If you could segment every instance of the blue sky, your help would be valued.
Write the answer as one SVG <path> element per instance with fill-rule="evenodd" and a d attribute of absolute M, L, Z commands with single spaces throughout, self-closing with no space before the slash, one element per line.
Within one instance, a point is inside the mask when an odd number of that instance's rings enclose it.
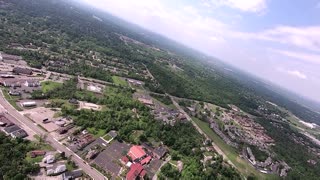
<path fill-rule="evenodd" d="M 116 0 L 81 0 L 106 11 L 114 15 L 180 42 L 234 65 L 244 70 L 291 90 L 304 96 L 320 102 L 320 57 L 320 0 L 174 0 Z"/>

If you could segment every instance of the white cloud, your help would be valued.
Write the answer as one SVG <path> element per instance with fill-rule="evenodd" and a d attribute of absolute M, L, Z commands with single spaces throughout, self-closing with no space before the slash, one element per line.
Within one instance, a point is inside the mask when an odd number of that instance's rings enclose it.
<path fill-rule="evenodd" d="M 246 12 L 255 12 L 255 13 L 264 11 L 267 7 L 267 0 L 211 0 L 211 3 L 215 6 L 227 6 L 231 8 L 240 10 Z"/>
<path fill-rule="evenodd" d="M 233 35 L 236 37 L 244 39 L 256 39 L 260 40 L 276 42 L 282 44 L 284 44 L 297 47 L 302 48 L 306 50 L 316 51 L 320 51 L 320 26 L 300 27 L 283 26 L 280 26 L 260 32 L 254 33 L 243 33 L 235 32 Z"/>
<path fill-rule="evenodd" d="M 305 74 L 299 70 L 291 70 L 281 67 L 277 67 L 276 70 L 281 73 L 283 73 L 292 77 L 305 80 L 306 79 L 308 78 L 306 74 Z"/>
<path fill-rule="evenodd" d="M 290 51 L 284 50 L 280 50 L 270 49 L 270 51 L 278 53 L 283 55 L 289 57 L 296 59 L 297 59 L 307 62 L 315 64 L 320 64 L 320 55 L 311 53 L 297 52 Z"/>
<path fill-rule="evenodd" d="M 293 76 L 297 78 L 303 79 L 307 79 L 307 76 L 301 72 L 297 70 L 289 70 L 288 69 L 287 74 Z"/>
<path fill-rule="evenodd" d="M 82 0 L 88 3 L 93 4 L 97 7 L 105 10 L 114 15 L 130 21 L 136 24 L 138 24 L 150 30 L 164 35 L 175 40 L 191 46 L 198 49 L 208 52 L 213 48 L 219 44 L 226 42 L 224 37 L 226 32 L 230 26 L 212 17 L 205 16 L 201 14 L 201 9 L 198 9 L 192 6 L 187 3 L 183 6 L 174 9 L 164 1 L 158 0 L 141 0 L 137 1 L 127 0 Z"/>

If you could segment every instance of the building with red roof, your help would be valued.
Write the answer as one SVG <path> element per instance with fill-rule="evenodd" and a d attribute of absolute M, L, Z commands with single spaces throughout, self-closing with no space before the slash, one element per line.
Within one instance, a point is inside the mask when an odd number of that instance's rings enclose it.
<path fill-rule="evenodd" d="M 33 150 L 35 151 L 31 151 L 30 154 L 31 158 L 34 158 L 38 156 L 44 156 L 46 153 L 46 151 L 40 150 Z"/>
<path fill-rule="evenodd" d="M 145 157 L 146 155 L 146 153 L 141 146 L 134 145 L 136 146 L 132 146 L 129 151 L 128 154 L 128 155 L 132 160 L 133 161 L 138 161 Z"/>
<path fill-rule="evenodd" d="M 141 161 L 140 163 L 143 165 L 146 164 L 148 164 L 151 160 L 152 159 L 151 156 L 148 156 L 142 160 Z"/>
<path fill-rule="evenodd" d="M 130 168 L 130 170 L 127 174 L 126 176 L 126 180 L 136 180 L 137 177 L 143 178 L 146 174 L 146 171 L 144 170 L 142 165 L 138 163 L 134 163 L 136 164 L 132 164 Z"/>
<path fill-rule="evenodd" d="M 129 161 L 128 157 L 124 156 L 121 158 L 121 162 L 126 165 Z"/>

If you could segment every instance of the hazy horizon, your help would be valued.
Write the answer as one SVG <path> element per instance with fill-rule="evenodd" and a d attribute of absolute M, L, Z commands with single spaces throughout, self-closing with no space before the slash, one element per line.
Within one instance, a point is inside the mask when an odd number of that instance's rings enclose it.
<path fill-rule="evenodd" d="M 310 0 L 307 2 L 294 2 L 287 0 L 278 1 L 272 0 L 203 0 L 199 1 L 189 0 L 188 1 L 178 0 L 173 3 L 167 0 L 162 1 L 156 0 L 142 0 L 138 1 L 120 0 L 116 1 L 106 0 L 82 0 L 82 1 L 118 17 L 160 34 L 212 56 L 216 57 L 243 70 L 251 73 L 261 78 L 265 79 L 312 100 L 320 102 L 320 70 L 320 18 L 320 2 L 316 0 Z"/>

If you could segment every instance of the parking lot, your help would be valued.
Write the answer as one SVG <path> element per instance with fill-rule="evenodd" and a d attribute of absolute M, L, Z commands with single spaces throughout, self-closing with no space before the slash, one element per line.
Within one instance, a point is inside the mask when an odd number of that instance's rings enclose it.
<path fill-rule="evenodd" d="M 58 118 L 53 118 L 56 111 L 54 111 L 50 109 L 42 107 L 36 107 L 36 108 L 28 110 L 26 110 L 22 111 L 23 114 L 27 116 L 31 119 L 36 123 L 40 125 L 45 128 L 48 132 L 51 132 L 56 130 L 60 127 L 54 123 L 54 121 L 60 119 Z M 45 119 L 47 118 L 49 119 L 48 123 L 43 123 L 44 118 Z"/>

